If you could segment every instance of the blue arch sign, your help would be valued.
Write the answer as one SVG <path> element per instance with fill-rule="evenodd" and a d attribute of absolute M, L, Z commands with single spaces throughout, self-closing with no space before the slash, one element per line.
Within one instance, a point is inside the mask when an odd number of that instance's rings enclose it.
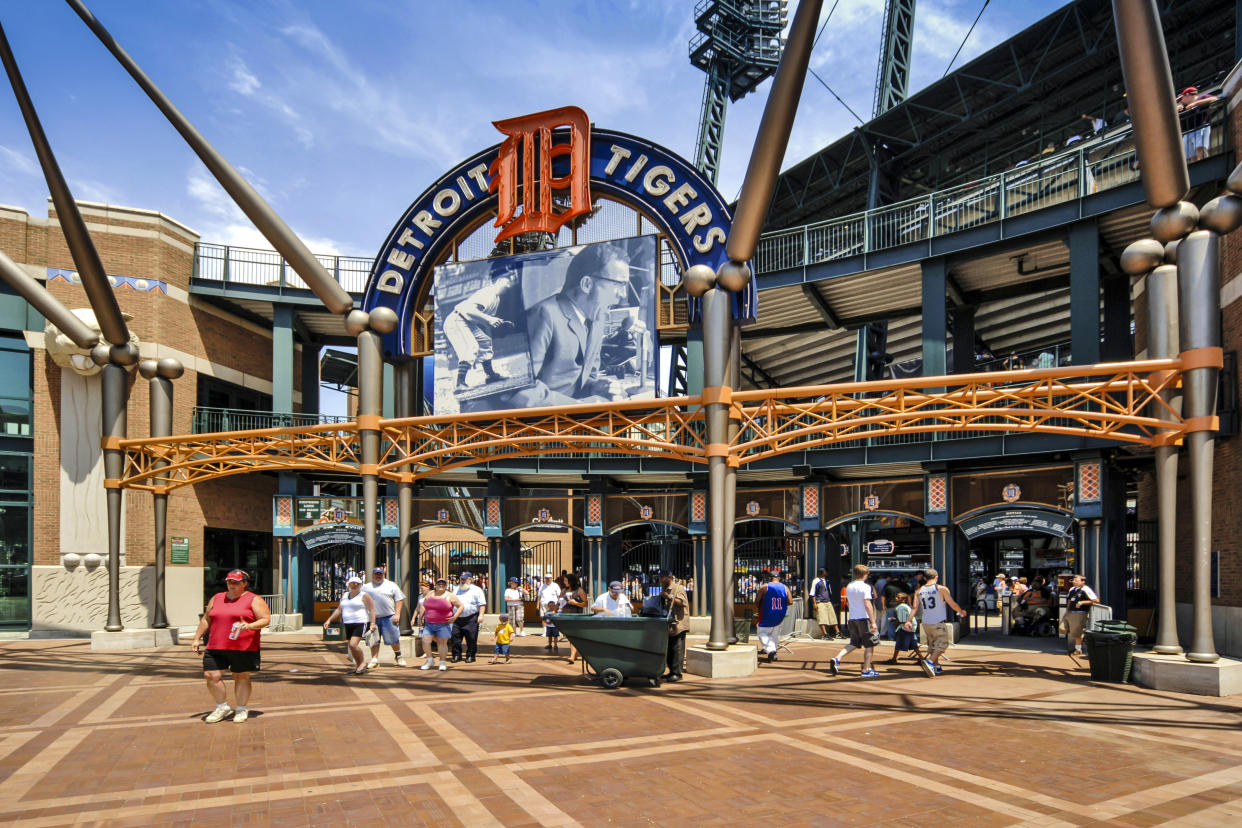
<path fill-rule="evenodd" d="M 667 149 L 626 133 L 598 129 L 590 131 L 589 180 L 593 195 L 606 195 L 644 212 L 669 240 L 683 269 L 702 263 L 715 270 L 726 261 L 725 243 L 731 224 L 731 212 L 715 187 L 694 166 Z M 392 230 L 372 265 L 363 301 L 365 311 L 387 306 L 397 313 L 400 323 L 394 332 L 383 337 L 386 356 L 405 357 L 413 352 L 413 323 L 418 301 L 435 265 L 442 261 L 454 240 L 483 216 L 495 212 L 497 204 L 489 173 L 503 148 L 499 143 L 458 164 L 415 200 Z M 743 322 L 755 320 L 757 302 L 753 278 L 747 291 L 734 295 L 734 317 Z M 567 175 L 570 160 L 561 155 L 552 161 L 553 174 Z M 697 300 L 690 303 L 691 321 L 698 319 Z"/>

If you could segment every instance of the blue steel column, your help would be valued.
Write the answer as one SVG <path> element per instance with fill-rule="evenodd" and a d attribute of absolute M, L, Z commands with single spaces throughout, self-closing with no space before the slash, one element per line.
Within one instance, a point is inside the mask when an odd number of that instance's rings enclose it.
<path fill-rule="evenodd" d="M 1094 364 L 1100 362 L 1100 308 L 1099 243 L 1098 230 L 1095 221 L 1083 221 L 1071 226 L 1069 232 L 1070 262 L 1070 303 L 1072 360 L 1075 365 Z"/>
<path fill-rule="evenodd" d="M 294 318 L 293 307 L 285 305 L 273 305 L 272 353 L 272 412 L 287 413 L 294 411 L 293 397 L 294 351 L 293 322 Z"/>
<path fill-rule="evenodd" d="M 946 302 L 947 265 L 943 258 L 922 261 L 922 346 L 923 376 L 939 376 L 947 373 L 947 336 L 948 324 Z"/>

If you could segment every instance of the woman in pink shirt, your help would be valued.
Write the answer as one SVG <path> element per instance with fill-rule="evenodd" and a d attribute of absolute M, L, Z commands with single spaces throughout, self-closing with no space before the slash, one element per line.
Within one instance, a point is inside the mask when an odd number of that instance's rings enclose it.
<path fill-rule="evenodd" d="M 447 580 L 440 578 L 435 582 L 434 590 L 423 599 L 422 606 L 424 620 L 423 637 L 423 648 L 427 655 L 426 661 L 419 669 L 428 671 L 435 663 L 434 646 L 436 641 L 440 641 L 440 656 L 438 668 L 441 672 L 447 670 L 446 659 L 453 622 L 463 610 L 463 605 L 456 595 L 447 591 Z"/>

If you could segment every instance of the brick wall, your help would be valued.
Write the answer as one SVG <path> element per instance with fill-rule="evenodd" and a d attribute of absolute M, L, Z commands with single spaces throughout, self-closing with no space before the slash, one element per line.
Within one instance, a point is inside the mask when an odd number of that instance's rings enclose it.
<path fill-rule="evenodd" d="M 128 325 L 142 343 L 144 356 L 154 355 L 152 346 L 162 346 L 214 365 L 227 381 L 239 381 L 242 373 L 260 381 L 271 381 L 271 339 L 257 325 L 187 299 L 196 234 L 160 213 L 85 203 L 82 210 L 107 273 L 162 282 L 170 286 L 168 293 L 120 287 L 115 292 L 122 311 L 133 316 Z M 271 527 L 271 498 L 276 492 L 276 476 L 252 473 L 178 489 L 169 495 L 168 535 L 190 537 L 191 566 L 203 565 L 203 527 L 268 532 Z M 37 565 L 59 564 L 60 369 L 42 349 L 34 350 L 33 562 Z M 0 248 L 41 278 L 48 268 L 76 269 L 51 210 L 49 219 L 35 218 L 12 208 L 0 208 Z M 126 495 L 126 557 L 130 566 L 154 562 L 153 500 L 149 492 L 129 491 Z M 174 383 L 173 433 L 190 433 L 198 376 L 195 364 L 188 364 L 185 375 Z M 149 434 L 149 382 L 131 372 L 127 432 L 134 437 Z M 48 289 L 70 309 L 90 307 L 81 285 L 55 281 Z M 32 339 L 41 344 L 40 331 Z"/>

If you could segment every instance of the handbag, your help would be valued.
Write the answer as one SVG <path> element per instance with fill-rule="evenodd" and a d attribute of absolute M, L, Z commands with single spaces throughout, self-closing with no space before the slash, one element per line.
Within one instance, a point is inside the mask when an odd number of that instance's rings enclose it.
<path fill-rule="evenodd" d="M 370 647 L 378 645 L 381 640 L 380 632 L 376 627 L 372 626 L 367 629 L 363 636 L 363 642 L 366 646 Z"/>

